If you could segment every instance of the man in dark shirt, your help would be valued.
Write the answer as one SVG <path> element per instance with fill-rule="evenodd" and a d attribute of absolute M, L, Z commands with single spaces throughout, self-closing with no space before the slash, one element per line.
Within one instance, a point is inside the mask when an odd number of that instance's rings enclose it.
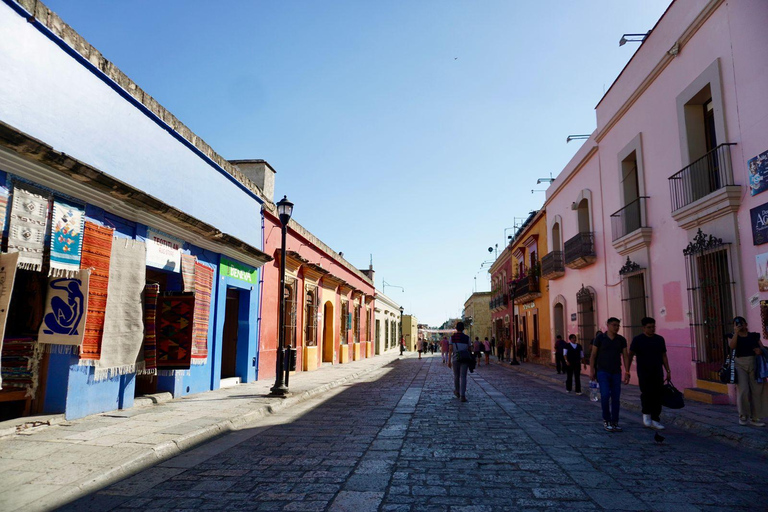
<path fill-rule="evenodd" d="M 662 368 L 666 370 L 666 381 L 671 381 L 671 375 L 664 338 L 655 333 L 656 326 L 654 318 L 647 317 L 640 320 L 644 332 L 633 339 L 629 349 L 629 362 L 627 368 L 631 368 L 633 358 L 637 355 L 637 369 L 638 381 L 641 393 L 641 401 L 644 426 L 662 431 L 665 427 L 660 423 L 660 415 L 662 408 L 662 397 L 664 386 L 664 377 Z M 624 383 L 629 383 L 630 376 L 626 374 Z"/>
<path fill-rule="evenodd" d="M 558 334 L 557 336 L 556 334 L 555 349 L 556 369 L 558 374 L 564 373 L 566 372 L 566 368 L 564 356 L 564 350 L 566 349 L 567 343 L 564 341 L 562 336 Z"/>
<path fill-rule="evenodd" d="M 606 333 L 598 335 L 594 340 L 590 358 L 590 378 L 598 381 L 600 389 L 602 410 L 604 422 L 604 429 L 609 432 L 621 432 L 622 428 L 618 425 L 619 417 L 622 374 L 621 368 L 623 356 L 625 368 L 629 369 L 629 358 L 626 338 L 617 333 L 620 327 L 620 320 L 614 317 L 608 319 Z"/>

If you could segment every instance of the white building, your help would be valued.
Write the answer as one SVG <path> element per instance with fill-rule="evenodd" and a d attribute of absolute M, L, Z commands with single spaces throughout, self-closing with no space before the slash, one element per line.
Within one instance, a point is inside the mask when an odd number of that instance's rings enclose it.
<path fill-rule="evenodd" d="M 387 351 L 392 349 L 397 348 L 402 329 L 401 322 L 402 308 L 393 300 L 378 290 L 376 290 L 374 338 L 375 354 L 382 354 Z"/>

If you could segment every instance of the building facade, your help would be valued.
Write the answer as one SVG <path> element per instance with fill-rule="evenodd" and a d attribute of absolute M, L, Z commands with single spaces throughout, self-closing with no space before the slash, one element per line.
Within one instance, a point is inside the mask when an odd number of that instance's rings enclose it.
<path fill-rule="evenodd" d="M 482 341 L 486 336 L 489 340 L 493 337 L 492 328 L 491 316 L 489 304 L 492 292 L 475 292 L 464 302 L 463 316 L 463 320 L 465 324 L 465 332 L 473 340 L 478 336 Z"/>
<path fill-rule="evenodd" d="M 512 320 L 514 316 L 513 304 L 509 298 L 509 283 L 512 277 L 512 264 L 511 249 L 509 245 L 502 251 L 489 269 L 489 273 L 491 277 L 491 291 L 489 304 L 492 326 L 492 335 L 498 343 L 507 343 L 513 338 L 513 331 Z"/>
<path fill-rule="evenodd" d="M 374 337 L 374 352 L 376 355 L 384 353 L 389 350 L 397 349 L 402 332 L 401 318 L 402 312 L 401 306 L 380 291 L 376 290 Z"/>
<path fill-rule="evenodd" d="M 411 351 L 415 350 L 419 334 L 418 323 L 417 318 L 413 315 L 402 315 L 402 334 L 405 344 L 406 350 Z"/>

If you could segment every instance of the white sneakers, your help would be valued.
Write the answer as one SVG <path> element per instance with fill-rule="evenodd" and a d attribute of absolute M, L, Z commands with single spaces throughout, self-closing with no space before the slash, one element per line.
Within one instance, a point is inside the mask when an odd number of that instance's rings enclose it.
<path fill-rule="evenodd" d="M 750 420 L 749 421 L 749 425 L 755 427 L 763 427 L 767 424 L 759 420 L 753 419 Z"/>
<path fill-rule="evenodd" d="M 753 419 L 755 418 L 749 419 L 744 416 L 740 416 L 739 419 L 739 425 L 743 426 L 747 426 L 747 425 L 755 427 L 764 427 L 766 424 L 758 419 Z"/>
<path fill-rule="evenodd" d="M 652 420 L 651 416 L 647 414 L 643 414 L 643 425 L 646 427 L 651 428 L 655 430 L 664 430 L 666 427 L 659 422 Z"/>

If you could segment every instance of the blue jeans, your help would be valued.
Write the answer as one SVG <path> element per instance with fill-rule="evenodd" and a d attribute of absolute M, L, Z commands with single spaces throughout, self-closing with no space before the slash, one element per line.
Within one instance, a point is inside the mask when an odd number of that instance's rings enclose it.
<path fill-rule="evenodd" d="M 622 373 L 615 374 L 603 371 L 597 371 L 597 380 L 599 384 L 601 399 L 602 412 L 604 421 L 614 424 L 618 424 L 619 419 L 620 404 L 621 382 Z"/>

